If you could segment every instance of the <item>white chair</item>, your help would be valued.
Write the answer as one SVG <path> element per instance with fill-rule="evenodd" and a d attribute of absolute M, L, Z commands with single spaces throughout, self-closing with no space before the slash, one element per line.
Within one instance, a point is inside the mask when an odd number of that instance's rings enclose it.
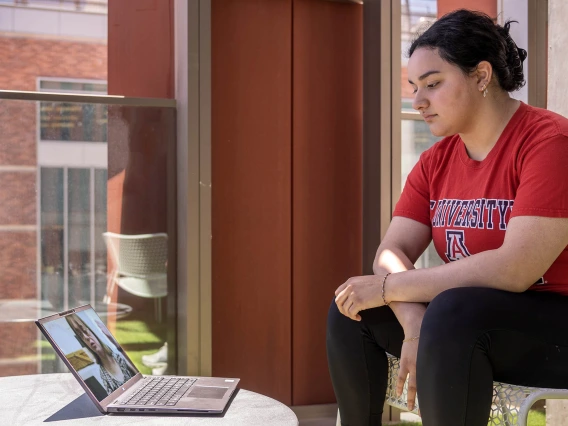
<path fill-rule="evenodd" d="M 160 298 L 167 296 L 167 234 L 163 233 L 132 235 L 127 235 L 105 232 L 103 236 L 114 264 L 114 268 L 110 277 L 105 298 L 105 302 L 109 301 L 115 285 L 136 296 L 155 299 L 155 314 L 160 323 L 162 318 Z"/>
<path fill-rule="evenodd" d="M 498 382 L 493 382 L 493 399 L 490 413 L 488 413 L 488 426 L 527 426 L 528 413 L 533 404 L 537 401 L 543 399 L 568 399 L 568 390 L 560 389 L 554 389 L 536 388 L 514 385 Z M 403 389 L 403 393 L 399 398 L 396 394 L 396 385 L 399 368 L 399 359 L 387 353 L 389 365 L 389 375 L 386 398 L 385 402 L 389 405 L 400 409 L 404 411 L 408 411 L 407 398 L 407 389 L 408 381 L 406 381 Z M 411 412 L 417 414 L 419 409 L 418 400 L 416 400 L 415 407 Z M 341 426 L 339 410 L 336 425 Z"/>

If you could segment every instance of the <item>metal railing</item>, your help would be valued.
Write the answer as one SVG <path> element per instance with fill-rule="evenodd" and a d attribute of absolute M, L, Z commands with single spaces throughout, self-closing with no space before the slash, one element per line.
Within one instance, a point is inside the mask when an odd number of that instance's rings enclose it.
<path fill-rule="evenodd" d="M 111 95 L 97 95 L 75 94 L 70 94 L 43 92 L 21 91 L 0 90 L 0 99 L 5 99 L 29 101 L 41 101 L 86 103 L 101 104 L 146 107 L 175 107 L 177 102 L 173 99 L 155 98 L 139 98 Z"/>

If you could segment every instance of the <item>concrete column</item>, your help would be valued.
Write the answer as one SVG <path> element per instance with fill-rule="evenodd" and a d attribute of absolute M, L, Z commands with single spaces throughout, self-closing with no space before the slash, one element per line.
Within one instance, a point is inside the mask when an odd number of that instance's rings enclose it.
<path fill-rule="evenodd" d="M 565 31 L 566 19 L 568 16 L 568 3 L 564 0 L 549 0 L 549 10 L 548 14 L 549 18 L 548 35 L 549 44 L 548 57 L 548 104 L 546 108 L 568 117 L 568 99 L 566 96 L 566 86 L 565 71 L 568 66 L 568 32 Z"/>
<path fill-rule="evenodd" d="M 546 426 L 568 426 L 568 416 L 565 415 L 568 413 L 568 400 L 546 400 Z"/>
<path fill-rule="evenodd" d="M 566 96 L 566 91 L 567 85 L 565 79 L 565 71 L 568 66 L 568 34 L 565 30 L 565 21 L 568 16 L 568 3 L 564 0 L 549 0 L 549 8 L 548 15 L 549 19 L 548 30 L 549 47 L 548 52 L 548 103 L 547 108 L 564 116 L 568 116 L 568 100 Z M 546 422 L 547 426 L 568 426 L 568 400 L 546 400 Z"/>

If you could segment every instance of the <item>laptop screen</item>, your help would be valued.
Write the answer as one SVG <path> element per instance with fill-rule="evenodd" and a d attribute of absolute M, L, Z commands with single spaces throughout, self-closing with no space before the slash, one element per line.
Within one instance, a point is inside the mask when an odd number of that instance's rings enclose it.
<path fill-rule="evenodd" d="M 76 312 L 43 324 L 44 328 L 72 366 L 98 400 L 101 401 L 137 374 L 137 370 L 124 351 L 92 308 Z"/>

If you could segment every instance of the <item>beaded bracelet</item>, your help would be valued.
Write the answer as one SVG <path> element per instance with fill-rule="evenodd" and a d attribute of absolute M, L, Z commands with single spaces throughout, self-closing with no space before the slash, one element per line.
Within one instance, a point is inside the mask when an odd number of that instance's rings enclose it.
<path fill-rule="evenodd" d="M 384 277 L 382 283 L 382 298 L 385 306 L 389 306 L 390 304 L 390 302 L 387 302 L 385 296 L 385 283 L 387 278 L 390 274 L 391 273 L 387 273 Z"/>

